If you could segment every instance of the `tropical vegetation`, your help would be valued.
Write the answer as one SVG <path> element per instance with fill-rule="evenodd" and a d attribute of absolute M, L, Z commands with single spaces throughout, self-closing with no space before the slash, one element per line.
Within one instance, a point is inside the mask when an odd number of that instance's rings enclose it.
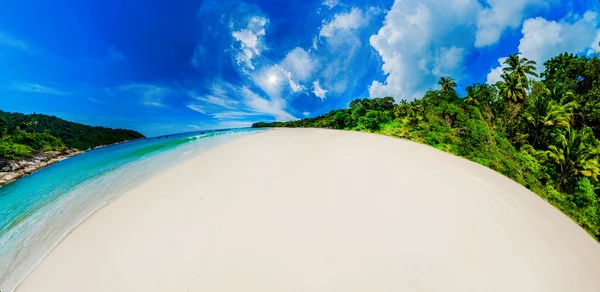
<path fill-rule="evenodd" d="M 572 54 L 562 54 L 544 63 L 545 70 L 538 76 L 535 62 L 515 54 L 508 57 L 504 63 L 502 80 L 493 85 L 477 83 L 466 87 L 466 92 L 461 96 L 455 91 L 456 83 L 451 77 L 442 77 L 439 82 L 441 89 L 428 91 L 422 98 L 398 103 L 391 97 L 352 100 L 347 109 L 334 110 L 322 116 L 287 122 L 257 123 L 253 127 L 314 127 L 372 132 L 412 140 L 466 158 L 495 170 L 525 186 L 564 212 L 596 238 L 600 240 L 600 163 L 600 59 L 596 56 L 580 56 Z"/>
<path fill-rule="evenodd" d="M 138 132 L 130 130 L 120 129 L 113 129 L 102 127 L 94 127 L 71 122 L 52 116 L 40 114 L 26 114 L 5 112 L 0 110 L 0 158 L 11 160 L 26 158 L 42 151 L 58 151 L 62 150 L 66 147 L 84 150 L 92 149 L 102 145 L 106 145 L 136 139 L 145 137 Z"/>

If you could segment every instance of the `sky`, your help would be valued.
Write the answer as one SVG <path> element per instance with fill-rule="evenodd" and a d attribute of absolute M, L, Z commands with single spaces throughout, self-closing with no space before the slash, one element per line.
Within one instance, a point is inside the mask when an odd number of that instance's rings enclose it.
<path fill-rule="evenodd" d="M 256 1 L 208 0 L 24 0 L 3 2 L 0 12 L 0 110 L 27 113 L 43 113 L 86 124 L 137 130 L 148 136 L 220 128 L 246 127 L 257 121 L 284 121 L 322 115 L 333 109 L 346 107 L 351 100 L 358 98 L 392 96 L 397 100 L 420 98 L 427 90 L 437 89 L 439 77 L 451 76 L 458 82 L 459 92 L 474 82 L 493 83 L 500 79 L 502 57 L 517 53 L 538 63 L 538 71 L 543 71 L 544 61 L 563 52 L 591 55 L 600 52 L 600 1 L 590 0 L 318 0 L 260 0 Z"/>

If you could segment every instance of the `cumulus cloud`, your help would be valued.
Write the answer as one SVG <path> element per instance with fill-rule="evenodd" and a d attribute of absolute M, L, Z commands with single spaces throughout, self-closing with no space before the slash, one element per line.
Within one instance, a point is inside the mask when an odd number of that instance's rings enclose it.
<path fill-rule="evenodd" d="M 310 77 L 316 66 L 316 63 L 304 49 L 297 47 L 288 53 L 284 59 L 280 64 L 280 66 L 292 74 L 294 78 L 298 80 L 303 81 Z"/>
<path fill-rule="evenodd" d="M 588 52 L 588 56 L 590 54 L 596 53 L 600 53 L 600 32 L 599 30 L 595 38 L 590 49 Z"/>
<path fill-rule="evenodd" d="M 340 13 L 335 15 L 333 19 L 329 22 L 324 24 L 321 28 L 319 35 L 322 37 L 333 37 L 336 31 L 352 30 L 360 28 L 367 24 L 364 14 L 362 10 L 358 8 L 352 8 L 350 12 L 346 13 Z"/>
<path fill-rule="evenodd" d="M 319 51 L 319 55 L 325 59 L 321 64 L 318 77 L 321 85 L 327 87 L 330 94 L 342 94 L 347 92 L 349 86 L 353 85 L 361 74 L 352 70 L 352 66 L 357 64 L 356 57 L 359 52 L 364 53 L 363 57 L 369 54 L 362 42 L 360 35 L 363 28 L 367 27 L 371 18 L 380 12 L 376 9 L 369 8 L 364 11 L 358 8 L 353 8 L 349 11 L 341 12 L 334 15 L 330 21 L 325 21 L 319 30 L 318 37 L 313 45 L 313 50 L 319 45 L 323 45 L 326 49 Z"/>
<path fill-rule="evenodd" d="M 507 58 L 503 57 L 504 58 L 499 58 L 498 61 L 499 66 L 491 70 L 488 74 L 486 83 L 489 84 L 494 84 L 501 80 L 501 76 L 503 72 L 503 69 L 504 65 L 503 65 Z"/>
<path fill-rule="evenodd" d="M 458 70 L 462 67 L 462 63 L 464 56 L 464 49 L 452 46 L 448 48 L 443 46 L 438 52 L 436 52 L 433 62 L 432 74 L 438 77 L 442 77 L 451 75 L 456 74 Z"/>
<path fill-rule="evenodd" d="M 382 70 L 386 77 L 385 81 L 381 82 L 375 79 L 369 88 L 370 97 L 392 96 L 398 99 L 413 99 L 419 96 L 436 84 L 439 77 L 449 75 L 459 79 L 462 72 L 464 57 L 468 49 L 472 47 L 476 29 L 473 18 L 481 8 L 477 0 L 459 0 L 439 1 L 435 0 L 407 1 L 396 0 L 386 15 L 383 27 L 374 35 L 370 39 L 370 44 L 379 54 L 383 62 Z"/>
<path fill-rule="evenodd" d="M 538 72 L 542 72 L 544 69 L 543 63 L 549 59 L 561 53 L 566 52 L 575 53 L 599 51 L 597 45 L 597 39 L 599 39 L 600 31 L 598 27 L 597 14 L 588 10 L 583 16 L 575 15 L 571 15 L 560 21 L 550 21 L 541 17 L 531 18 L 524 21 L 522 29 L 522 37 L 520 40 L 518 48 L 520 55 L 536 62 Z M 499 59 L 500 65 L 492 69 L 488 75 L 487 82 L 490 84 L 500 80 L 502 65 L 504 59 Z"/>
<path fill-rule="evenodd" d="M 262 39 L 266 32 L 265 27 L 267 23 L 267 19 L 259 16 L 253 16 L 248 21 L 246 28 L 232 32 L 232 36 L 236 41 L 238 46 L 237 47 L 238 51 L 235 57 L 238 65 L 243 65 L 253 70 L 254 68 L 253 59 L 261 54 L 265 47 Z"/>
<path fill-rule="evenodd" d="M 525 13 L 528 8 L 541 7 L 548 4 L 548 2 L 555 2 L 555 0 L 546 1 L 542 0 L 513 0 L 509 1 L 503 0 L 488 0 L 487 3 L 489 6 L 483 9 L 478 13 L 477 20 L 477 28 L 475 44 L 476 47 L 481 47 L 495 44 L 500 38 L 504 30 L 508 28 L 514 29 L 520 26 Z"/>
<path fill-rule="evenodd" d="M 582 16 L 575 16 L 572 20 L 564 19 L 558 22 L 554 21 L 549 21 L 540 17 L 529 19 L 524 22 L 522 30 L 523 36 L 520 41 L 518 49 L 523 56 L 537 62 L 539 69 L 546 60 L 563 52 L 584 52 L 592 46 L 597 35 L 600 31 L 597 27 L 597 13 L 589 11 Z"/>
<path fill-rule="evenodd" d="M 328 91 L 322 88 L 318 80 L 317 80 L 313 82 L 313 93 L 322 100 L 324 100 Z"/>

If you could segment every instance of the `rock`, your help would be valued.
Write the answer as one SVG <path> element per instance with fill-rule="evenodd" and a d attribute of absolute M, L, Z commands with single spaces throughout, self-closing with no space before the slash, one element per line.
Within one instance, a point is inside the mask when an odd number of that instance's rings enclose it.
<path fill-rule="evenodd" d="M 56 151 L 41 152 L 32 157 L 25 159 L 14 161 L 0 158 L 0 186 L 33 172 L 41 168 L 53 163 L 69 157 L 83 153 L 82 151 L 72 148 L 66 148 L 60 152 Z"/>

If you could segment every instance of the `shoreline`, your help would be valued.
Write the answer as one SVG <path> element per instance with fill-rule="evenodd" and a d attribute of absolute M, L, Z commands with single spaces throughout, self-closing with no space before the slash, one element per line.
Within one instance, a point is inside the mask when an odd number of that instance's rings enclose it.
<path fill-rule="evenodd" d="M 99 146 L 85 150 L 81 150 L 74 148 L 66 148 L 61 151 L 51 151 L 41 152 L 31 157 L 12 161 L 6 159 L 0 158 L 0 187 L 1 187 L 17 180 L 33 173 L 43 168 L 63 160 L 92 151 L 107 147 L 145 139 L 144 137 L 140 139 L 135 139 Z"/>
<path fill-rule="evenodd" d="M 29 263 L 23 266 L 14 265 L 12 266 L 8 265 L 7 270 L 12 270 L 8 268 L 13 268 L 13 272 L 4 273 L 0 273 L 0 290 L 14 291 L 15 287 L 26 277 L 27 277 L 36 266 L 67 236 L 76 229 L 91 216 L 96 212 L 112 202 L 115 199 L 135 188 L 135 187 L 119 191 L 114 190 L 110 192 L 112 199 L 106 200 L 101 204 L 88 204 L 84 205 L 92 207 L 85 207 L 85 213 L 82 212 L 74 217 L 72 215 L 73 213 L 68 210 L 63 209 L 67 213 L 57 216 L 67 216 L 76 219 L 74 220 L 69 220 L 66 225 L 55 225 L 49 224 L 48 227 L 55 228 L 58 226 L 64 226 L 60 232 L 55 232 L 54 238 L 41 248 L 34 250 L 29 249 L 32 255 L 36 254 Z M 191 159 L 199 154 L 188 154 L 198 151 L 202 152 L 201 148 L 213 148 L 215 143 L 217 145 L 224 142 L 222 140 L 238 139 L 239 132 L 235 132 L 230 135 L 221 135 L 221 138 L 208 139 L 204 146 L 196 147 L 188 151 L 178 154 L 166 153 L 167 156 L 172 155 L 177 155 L 177 160 L 181 162 Z M 135 179 L 136 183 L 136 187 L 139 186 L 139 183 L 144 184 L 153 177 L 169 169 L 178 165 L 178 162 L 170 163 L 164 160 L 163 163 L 154 163 L 154 167 L 150 167 L 149 169 L 161 169 L 158 172 L 148 171 L 153 173 L 141 180 Z M 95 193 L 88 194 L 82 193 L 83 196 L 98 195 Z M 14 250 L 17 246 L 14 246 L 8 250 Z M 154 159 L 158 162 L 161 158 Z M 74 208 L 78 209 L 77 205 L 76 203 Z M 181 138 L 185 140 L 190 138 Z M 78 164 L 69 164 L 73 166 Z M 74 204 L 70 204 L 69 206 L 74 206 Z M 5 259 L 10 259 L 10 257 L 6 257 Z M 30 239 L 34 240 L 35 236 Z M 144 172 L 142 168 L 140 172 Z M 0 237 L 0 242 L 3 240 Z M 254 133 L 260 132 L 259 130 Z M 117 182 L 110 180 L 107 181 Z M 60 218 L 54 218 L 58 220 Z"/>
<path fill-rule="evenodd" d="M 0 159 L 0 187 L 10 183 L 35 172 L 45 167 L 68 158 L 85 153 L 86 152 L 73 148 L 66 148 L 61 151 L 55 151 L 41 152 L 31 157 L 13 161 L 4 159 Z"/>
<path fill-rule="evenodd" d="M 229 142 L 169 169 L 92 213 L 65 235 L 55 247 L 19 285 L 17 291 L 101 291 L 118 289 L 132 291 L 181 291 L 188 290 L 235 291 L 246 290 L 263 291 L 294 287 L 304 290 L 317 287 L 332 291 L 360 291 L 391 287 L 411 290 L 481 291 L 562 291 L 566 288 L 590 292 L 600 284 L 594 275 L 600 268 L 600 246 L 582 229 L 544 200 L 504 176 L 477 164 L 421 144 L 379 135 L 314 129 L 275 129 Z M 368 158 L 357 154 L 370 149 L 379 149 Z M 554 276 L 541 281 L 532 271 Z M 437 281 L 414 281 L 424 275 Z M 437 184 L 425 183 L 435 178 Z"/>

